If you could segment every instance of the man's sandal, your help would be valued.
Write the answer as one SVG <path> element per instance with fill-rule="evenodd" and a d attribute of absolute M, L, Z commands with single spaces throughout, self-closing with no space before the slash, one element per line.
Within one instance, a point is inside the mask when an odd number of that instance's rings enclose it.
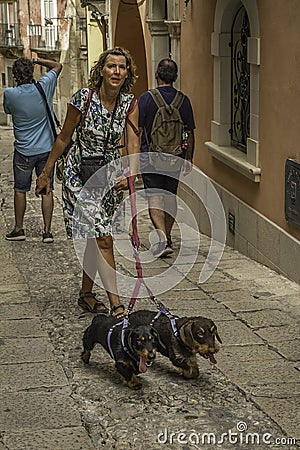
<path fill-rule="evenodd" d="M 80 292 L 78 301 L 78 305 L 85 311 L 87 311 L 95 314 L 100 313 L 104 314 L 108 314 L 109 310 L 108 309 L 103 302 L 98 301 L 95 294 L 91 292 Z M 89 303 L 84 299 L 87 297 L 93 297 L 95 301 L 95 303 L 92 308 Z"/>
<path fill-rule="evenodd" d="M 117 318 L 117 319 L 121 319 L 125 318 L 127 314 L 125 308 L 126 307 L 122 304 L 117 304 L 112 307 L 110 313 L 111 316 Z M 122 310 L 118 312 L 117 311 L 118 309 Z"/>

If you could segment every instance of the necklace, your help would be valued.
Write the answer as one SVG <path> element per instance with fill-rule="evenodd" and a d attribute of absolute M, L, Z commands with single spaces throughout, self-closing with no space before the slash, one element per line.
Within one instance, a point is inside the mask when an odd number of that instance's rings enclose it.
<path fill-rule="evenodd" d="M 103 97 L 103 93 L 101 96 L 101 88 L 99 91 L 99 97 L 101 105 L 108 111 L 111 113 L 113 112 L 118 96 L 117 96 L 111 100 L 104 100 Z"/>
<path fill-rule="evenodd" d="M 114 108 L 115 104 L 115 102 L 111 103 L 107 104 L 109 103 L 103 102 L 100 98 L 101 105 L 111 114 Z"/>
<path fill-rule="evenodd" d="M 110 118 L 113 114 L 114 111 L 117 106 L 118 96 L 112 101 L 108 102 L 102 100 L 101 97 L 101 92 L 99 89 L 99 98 L 100 102 L 101 112 L 103 112 L 103 108 L 105 108 L 107 112 L 106 115 L 107 118 Z"/>
<path fill-rule="evenodd" d="M 101 111 L 103 114 L 103 109 L 104 107 L 107 112 L 106 113 L 107 118 L 111 117 L 113 113 L 114 107 L 116 103 L 117 102 L 115 102 L 111 104 L 110 103 L 110 107 L 101 100 L 101 97 L 100 99 L 100 103 Z"/>

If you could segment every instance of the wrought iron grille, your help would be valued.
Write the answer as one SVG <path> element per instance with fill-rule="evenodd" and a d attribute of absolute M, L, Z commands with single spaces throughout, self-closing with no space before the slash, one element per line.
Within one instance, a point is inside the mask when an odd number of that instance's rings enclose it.
<path fill-rule="evenodd" d="M 250 133 L 250 66 L 247 62 L 247 40 L 250 35 L 250 28 L 247 13 L 243 5 L 237 12 L 233 21 L 231 32 L 231 113 L 231 128 L 230 130 L 232 145 L 246 152 L 247 139 Z"/>

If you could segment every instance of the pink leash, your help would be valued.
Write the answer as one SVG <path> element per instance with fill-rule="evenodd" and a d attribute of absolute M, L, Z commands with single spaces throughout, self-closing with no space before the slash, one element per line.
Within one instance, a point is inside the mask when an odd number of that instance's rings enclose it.
<path fill-rule="evenodd" d="M 128 309 L 128 313 L 131 313 L 135 304 L 141 285 L 144 285 L 149 295 L 150 299 L 154 301 L 160 308 L 161 305 L 157 301 L 151 289 L 147 286 L 143 277 L 142 268 L 138 250 L 140 246 L 140 242 L 137 229 L 137 221 L 136 198 L 136 193 L 133 181 L 132 181 L 129 168 L 126 175 L 128 182 L 129 189 L 131 210 L 132 218 L 132 233 L 131 240 L 134 251 L 134 256 L 136 263 L 137 279 L 135 287 L 131 298 L 129 304 Z"/>
<path fill-rule="evenodd" d="M 159 302 L 151 290 L 146 284 L 144 280 L 142 271 L 142 267 L 138 251 L 140 246 L 140 242 L 137 229 L 137 221 L 136 198 L 136 193 L 134 184 L 132 180 L 130 172 L 129 164 L 128 162 L 128 167 L 125 173 L 128 183 L 130 198 L 132 221 L 132 233 L 131 240 L 134 251 L 134 255 L 136 263 L 137 279 L 135 287 L 127 309 L 128 314 L 130 314 L 134 307 L 141 285 L 144 285 L 148 293 L 150 298 L 156 305 L 160 309 L 167 312 L 167 310 L 162 303 Z M 139 130 L 133 125 L 128 116 L 135 108 L 138 101 L 134 98 L 131 103 L 127 115 L 127 120 L 133 130 L 138 136 Z M 124 320 L 124 325 L 128 324 L 128 320 L 126 317 Z"/>

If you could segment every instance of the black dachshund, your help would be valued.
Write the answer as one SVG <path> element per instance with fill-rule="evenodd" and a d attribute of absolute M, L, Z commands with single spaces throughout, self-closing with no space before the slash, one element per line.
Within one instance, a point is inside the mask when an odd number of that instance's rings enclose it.
<path fill-rule="evenodd" d="M 102 345 L 115 361 L 115 367 L 125 380 L 126 385 L 133 389 L 140 389 L 143 385 L 138 379 L 136 375 L 146 372 L 148 366 L 150 366 L 154 360 L 156 355 L 157 337 L 156 331 L 150 326 L 141 325 L 133 326 L 130 323 L 123 331 L 123 322 L 114 317 L 98 314 L 93 320 L 90 326 L 85 330 L 83 338 L 83 345 L 84 349 L 81 356 L 84 363 L 89 363 L 91 353 L 96 343 Z"/>
<path fill-rule="evenodd" d="M 221 343 L 222 343 L 215 324 L 212 320 L 200 316 L 194 317 L 171 318 L 162 313 L 156 320 L 157 312 L 145 310 L 140 310 L 130 314 L 129 319 L 132 326 L 138 326 L 144 324 L 149 324 L 154 327 L 158 334 L 158 339 L 157 350 L 165 356 L 169 358 L 173 364 L 181 370 L 182 374 L 185 378 L 197 378 L 199 375 L 199 370 L 197 362 L 196 355 L 199 354 L 206 359 L 209 359 L 211 363 L 216 364 L 216 360 L 214 354 L 219 351 L 219 346 L 216 342 L 216 338 Z"/>

